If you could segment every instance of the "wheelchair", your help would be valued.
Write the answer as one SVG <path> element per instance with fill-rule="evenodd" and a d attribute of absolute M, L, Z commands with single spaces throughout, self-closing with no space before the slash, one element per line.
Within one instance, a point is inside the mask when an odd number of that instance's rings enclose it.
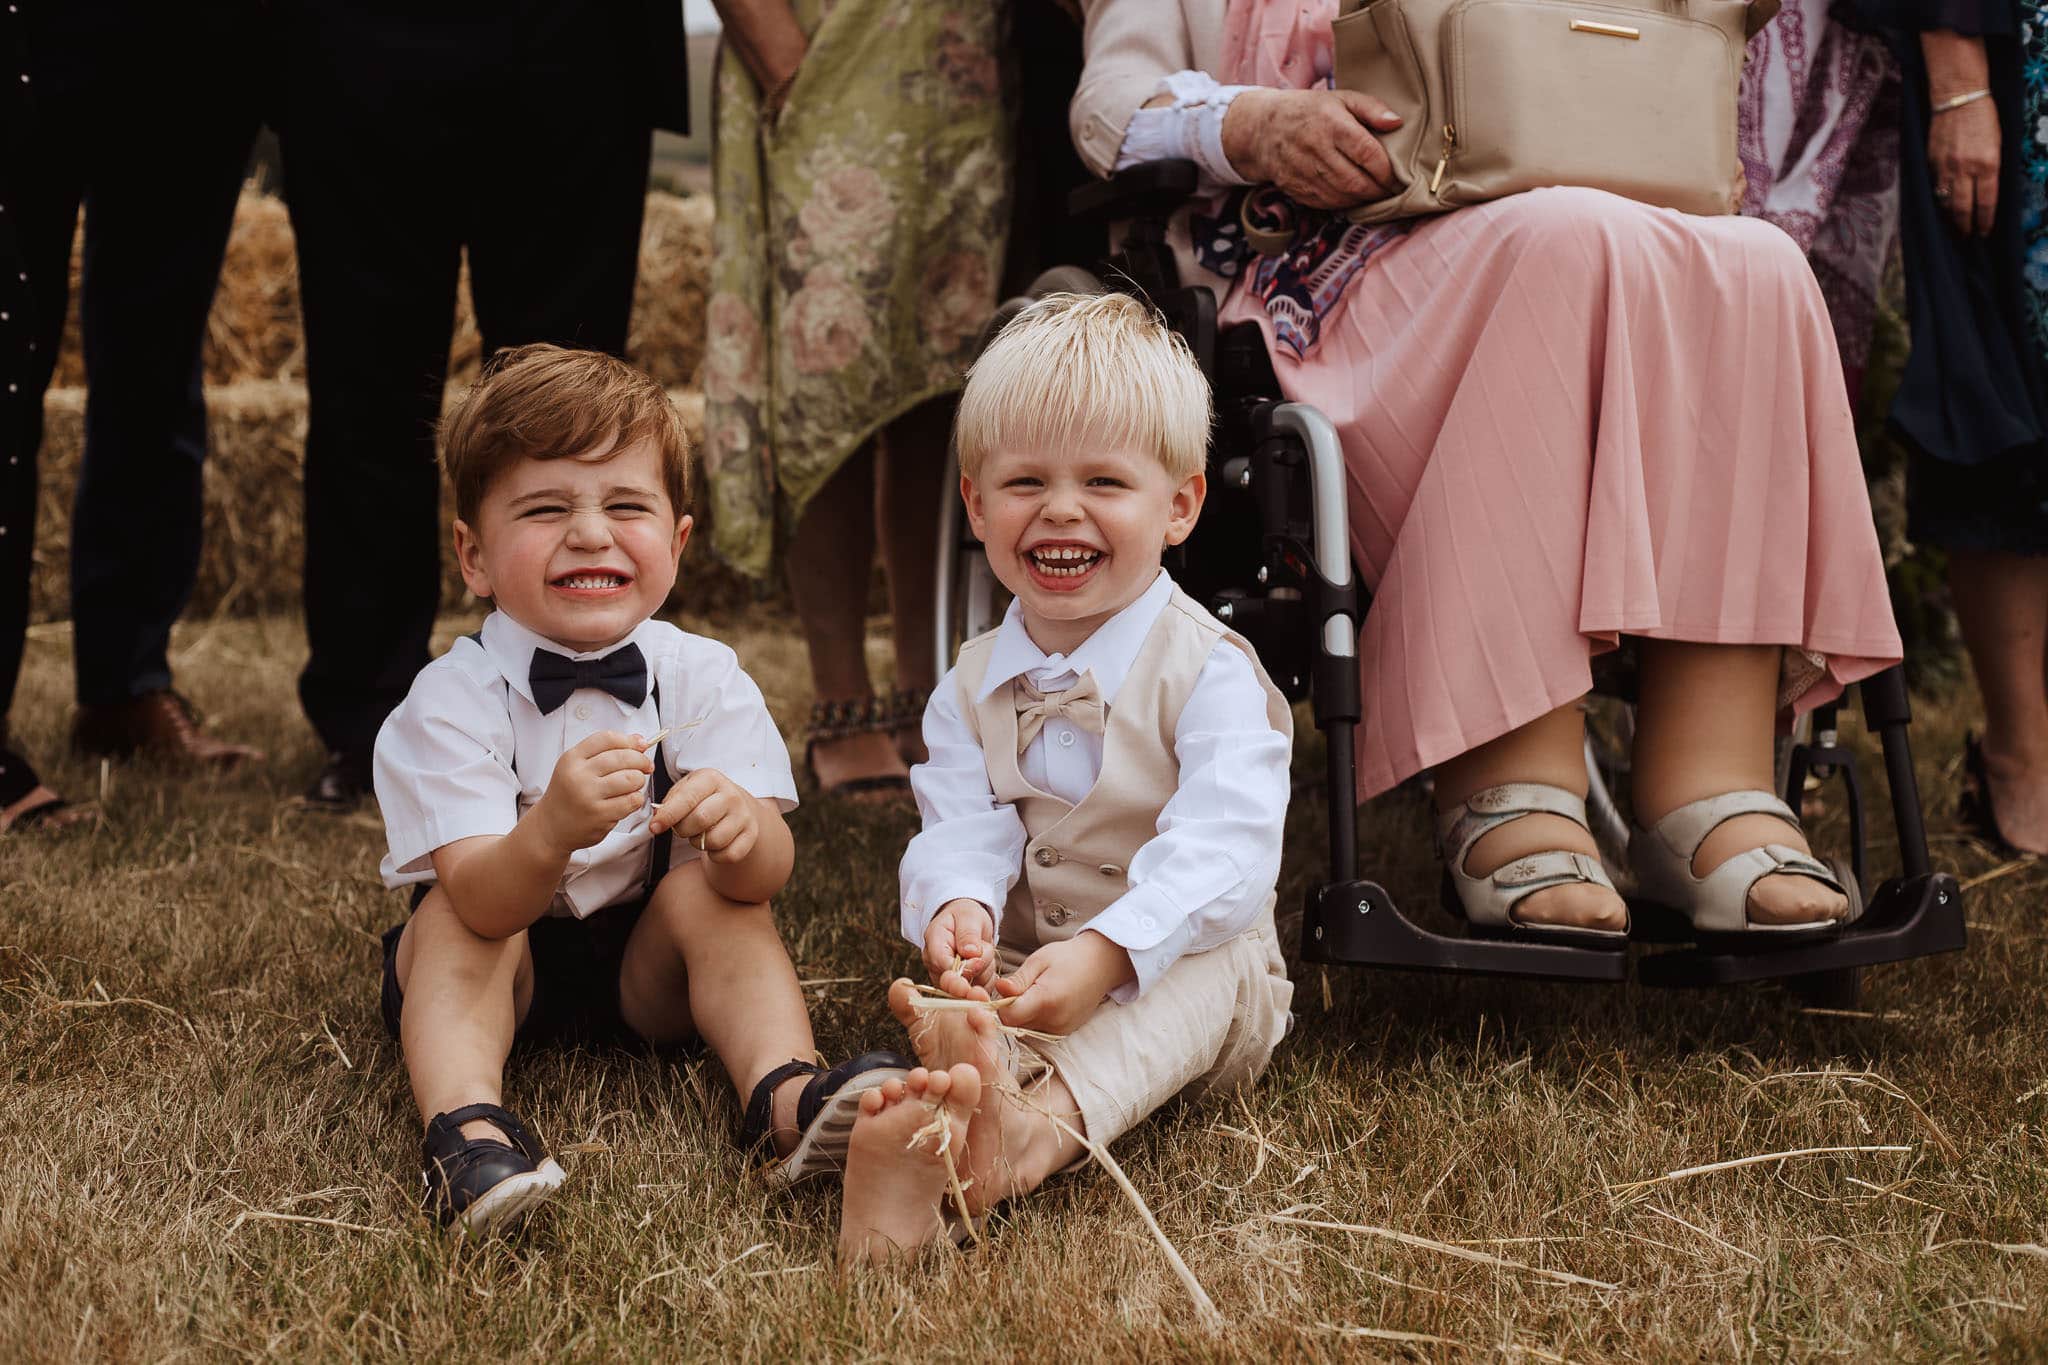
<path fill-rule="evenodd" d="M 1167 566 L 1181 587 L 1253 644 L 1272 678 L 1292 702 L 1307 699 L 1327 749 L 1324 779 L 1329 812 L 1328 878 L 1307 894 L 1299 942 L 1301 959 L 1322 964 L 1611 983 L 1634 977 L 1646 986 L 1697 987 L 1778 981 L 1808 1003 L 1845 1007 L 1856 999 L 1862 968 L 1963 949 L 1966 931 L 1956 878 L 1931 866 L 1907 733 L 1911 711 L 1902 669 L 1896 666 L 1857 685 L 1864 726 L 1879 737 L 1902 871 L 1873 888 L 1867 874 L 1866 812 L 1855 756 L 1840 744 L 1840 703 L 1815 708 L 1810 736 L 1780 756 L 1785 800 L 1797 811 L 1812 779 L 1839 782 L 1849 830 L 1846 870 L 1864 905 L 1837 935 L 1790 944 L 1698 942 L 1682 913 L 1630 897 L 1635 953 L 1519 941 L 1432 928 L 1403 912 L 1383 886 L 1359 873 L 1352 728 L 1362 716 L 1356 639 L 1369 602 L 1350 557 L 1341 448 L 1332 423 L 1309 405 L 1283 401 L 1257 327 L 1218 332 L 1216 296 L 1206 288 L 1181 286 L 1166 223 L 1195 194 L 1196 168 L 1188 161 L 1142 164 L 1072 191 L 1068 210 L 1081 222 L 1123 224 L 1123 240 L 1094 271 L 1058 265 L 999 308 L 984 331 L 984 342 L 1037 295 L 1122 289 L 1150 300 L 1185 340 L 1211 383 L 1217 415 L 1208 461 L 1210 499 L 1194 536 L 1168 555 Z M 1001 592 L 952 492 L 942 499 L 937 592 L 937 657 L 950 662 L 960 644 L 1001 620 Z M 1625 740 L 1600 744 L 1588 726 L 1589 821 L 1606 845 L 1627 836 L 1615 789 L 1625 773 Z"/>

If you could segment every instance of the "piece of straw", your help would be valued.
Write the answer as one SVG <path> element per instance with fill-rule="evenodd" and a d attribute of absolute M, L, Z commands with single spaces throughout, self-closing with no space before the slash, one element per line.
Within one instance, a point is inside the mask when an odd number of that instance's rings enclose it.
<path fill-rule="evenodd" d="M 953 1132 L 941 1102 L 925 1100 L 925 1104 L 932 1110 L 933 1117 L 928 1123 L 913 1133 L 906 1144 L 906 1150 L 915 1150 L 922 1141 L 935 1137 L 939 1142 L 935 1154 L 939 1156 L 946 1170 L 948 1192 L 963 1223 L 978 1236 L 979 1232 L 967 1208 L 965 1200 L 965 1185 L 959 1178 L 957 1166 L 952 1154 Z"/>
<path fill-rule="evenodd" d="M 1619 1290 L 1620 1285 L 1511 1260 L 1457 1245 L 1377 1226 L 1310 1219 L 1284 1214 L 1264 1214 L 1266 1221 L 1288 1225 L 1371 1236 L 1419 1249 L 1432 1251 L 1475 1263 L 1533 1274 L 1558 1282 L 1608 1290 Z"/>
<path fill-rule="evenodd" d="M 1658 1177 L 1606 1186 L 1607 1192 L 1611 1195 L 1717 1172 L 1790 1159 L 1833 1154 L 1899 1153 L 1911 1152 L 1913 1148 L 1907 1145 L 1863 1145 L 1807 1148 L 1760 1154 L 1671 1171 Z"/>
<path fill-rule="evenodd" d="M 1042 1107 L 1038 1110 L 1057 1128 L 1081 1144 L 1110 1175 L 1137 1211 L 1165 1257 L 1193 1300 L 1206 1325 L 1214 1329 L 1225 1324 L 1223 1317 L 1208 1294 L 1160 1227 L 1148 1206 L 1117 1162 L 1108 1154 L 1107 1150 L 1057 1115 Z"/>

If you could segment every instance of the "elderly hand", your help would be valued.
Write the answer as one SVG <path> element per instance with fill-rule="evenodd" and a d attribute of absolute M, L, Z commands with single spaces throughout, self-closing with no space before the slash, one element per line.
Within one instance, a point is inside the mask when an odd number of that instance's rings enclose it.
<path fill-rule="evenodd" d="M 1960 233 L 1988 237 L 1996 215 L 2001 161 L 2001 131 L 1995 103 L 1987 97 L 1931 115 L 1928 154 L 1936 197 Z M 1959 95 L 1988 88 L 1988 64 L 1982 39 L 1939 29 L 1922 35 L 1921 44 L 1926 63 L 1930 102 L 1934 108 Z"/>
<path fill-rule="evenodd" d="M 1301 205 L 1323 209 L 1345 209 L 1393 194 L 1397 185 L 1388 156 L 1375 135 L 1401 126 L 1402 117 L 1371 96 L 1348 90 L 1279 90 L 1262 88 L 1243 91 L 1230 103 L 1221 129 L 1223 150 L 1233 167 L 1253 183 L 1270 183 Z"/>
<path fill-rule="evenodd" d="M 1989 236 L 1996 215 L 2001 157 L 2001 132 L 1997 111 L 1991 99 L 1983 99 L 1933 116 L 1929 137 L 1929 159 L 1937 196 L 1958 231 L 1968 235 Z"/>

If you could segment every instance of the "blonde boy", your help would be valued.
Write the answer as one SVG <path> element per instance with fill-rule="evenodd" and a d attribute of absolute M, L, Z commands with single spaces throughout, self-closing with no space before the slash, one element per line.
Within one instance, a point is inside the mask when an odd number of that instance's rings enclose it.
<path fill-rule="evenodd" d="M 425 1203 L 444 1223 L 479 1232 L 520 1217 L 562 1183 L 563 1171 L 500 1103 L 504 1064 L 513 1041 L 576 1037 L 709 1046 L 745 1101 L 741 1144 L 793 1157 L 779 1169 L 789 1179 L 835 1165 L 861 1088 L 902 1073 L 908 1059 L 873 1053 L 828 1072 L 817 1066 L 803 995 L 769 910 L 792 870 L 792 839 L 782 816 L 797 803 L 785 747 L 758 691 L 728 647 L 652 618 L 671 592 L 688 532 L 686 444 L 679 417 L 652 379 L 605 355 L 536 345 L 508 352 L 485 373 L 447 420 L 444 456 L 456 499 L 455 548 L 466 585 L 495 608 L 480 629 L 423 670 L 376 740 L 373 775 L 390 845 L 380 871 L 387 886 L 414 888 L 412 916 L 385 936 L 383 1017 L 401 1046 L 421 1118 Z"/>
<path fill-rule="evenodd" d="M 1171 583 L 1160 557 L 1192 532 L 1203 503 L 1210 406 L 1203 378 L 1185 347 L 1143 303 L 1115 294 L 1050 296 L 1023 311 L 991 344 L 969 377 L 956 428 L 963 500 L 994 572 L 1015 597 L 1002 626 L 969 644 L 934 693 L 923 724 L 931 759 L 912 773 L 924 825 L 900 865 L 902 925 L 936 984 L 956 998 L 1005 999 L 1003 1022 L 1059 1038 L 1013 1044 L 996 1033 L 992 1010 L 920 1011 L 909 980 L 891 986 L 890 1001 L 926 1066 L 863 1095 L 848 1162 L 840 1251 L 847 1260 L 886 1260 L 938 1236 L 945 1171 L 933 1138 L 913 1139 L 938 1110 L 952 1130 L 971 1213 L 1024 1194 L 1087 1155 L 1075 1132 L 1106 1145 L 1164 1103 L 1254 1080 L 1287 1028 L 1292 991 L 1275 940 L 1272 912 L 1289 784 L 1290 713 L 1248 646 Z"/>

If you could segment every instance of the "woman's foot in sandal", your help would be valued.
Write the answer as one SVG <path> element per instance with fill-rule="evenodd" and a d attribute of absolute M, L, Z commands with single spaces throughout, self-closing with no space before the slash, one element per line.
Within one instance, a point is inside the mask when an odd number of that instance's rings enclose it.
<path fill-rule="evenodd" d="M 1751 922 L 1762 925 L 1791 926 L 1837 921 L 1849 914 L 1849 900 L 1845 892 L 1807 876 L 1781 873 L 1764 876 L 1749 888 L 1747 913 Z M 1700 846 L 1693 860 L 1694 875 L 1703 879 L 1734 856 L 1770 845 L 1783 846 L 1810 857 L 1812 850 L 1797 824 L 1765 814 L 1738 816 L 1717 827 Z"/>
<path fill-rule="evenodd" d="M 24 757 L 0 747 L 0 833 L 32 829 L 53 833 L 92 819 L 92 809 L 74 805 L 44 784 Z"/>
<path fill-rule="evenodd" d="M 805 754 L 806 764 L 823 797 L 847 797 L 867 803 L 899 801 L 909 794 L 908 768 L 896 748 L 892 734 L 893 723 L 884 699 L 866 698 L 813 703 Z"/>
<path fill-rule="evenodd" d="M 1965 785 L 1960 806 L 1966 823 L 2006 857 L 2036 857 L 2048 852 L 2048 766 L 1995 749 L 1972 733 L 1965 738 Z"/>
<path fill-rule="evenodd" d="M 1486 932 L 1513 931 L 1618 947 L 1630 928 L 1627 906 L 1602 868 L 1597 842 L 1585 824 L 1584 799 L 1564 789 L 1540 783 L 1511 783 L 1484 789 L 1438 816 L 1438 844 L 1467 921 Z"/>
<path fill-rule="evenodd" d="M 967 1128 L 981 1097 L 981 1080 L 974 1067 L 963 1063 L 939 1072 L 919 1068 L 862 1094 L 848 1155 L 839 1243 L 840 1264 L 879 1264 L 908 1257 L 940 1237 L 944 1229 L 943 1203 L 951 1196 L 952 1172 L 963 1172 Z"/>
<path fill-rule="evenodd" d="M 1644 896 L 1683 912 L 1702 932 L 1735 934 L 1747 931 L 1825 933 L 1852 916 L 1851 890 L 1838 872 L 1815 859 L 1790 808 L 1768 791 L 1739 791 L 1686 803 L 1660 817 L 1648 828 L 1637 828 L 1631 837 L 1630 861 Z"/>
<path fill-rule="evenodd" d="M 894 721 L 892 738 L 901 759 L 907 766 L 914 767 L 927 761 L 929 754 L 922 735 L 923 716 L 930 698 L 930 689 L 898 689 L 886 699 Z"/>

